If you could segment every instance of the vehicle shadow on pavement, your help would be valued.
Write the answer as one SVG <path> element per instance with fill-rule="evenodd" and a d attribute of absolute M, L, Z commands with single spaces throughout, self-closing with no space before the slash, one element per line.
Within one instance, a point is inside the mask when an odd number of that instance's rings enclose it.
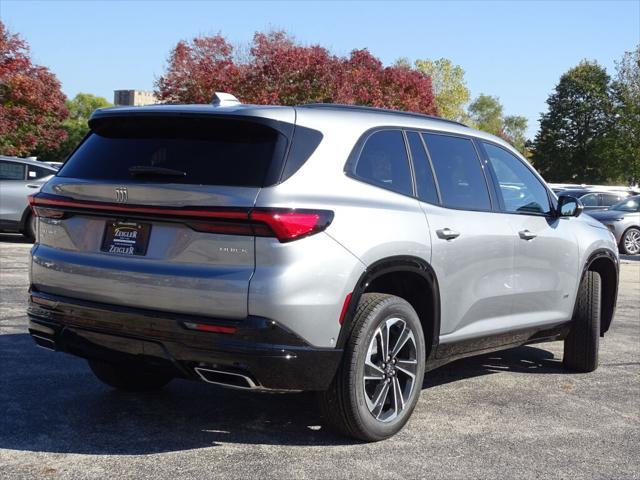
<path fill-rule="evenodd" d="M 323 427 L 314 394 L 264 394 L 230 390 L 207 384 L 177 379 L 159 393 L 139 394 L 117 392 L 101 384 L 90 372 L 84 360 L 67 355 L 46 351 L 35 346 L 28 334 L 7 334 L 0 336 L 0 449 L 106 455 L 136 455 L 196 449 L 230 443 L 304 446 L 353 444 L 358 442 L 333 434 Z M 549 352 L 531 347 L 523 347 L 510 351 L 462 360 L 427 374 L 425 387 L 500 371 L 524 371 L 538 373 L 558 373 L 562 371 Z"/>
<path fill-rule="evenodd" d="M 23 236 L 20 234 L 12 234 L 0 233 L 0 242 L 13 243 L 33 243 L 28 240 Z"/>
<path fill-rule="evenodd" d="M 435 370 L 426 373 L 422 388 L 433 387 L 464 379 L 502 372 L 528 373 L 535 374 L 563 374 L 572 373 L 564 368 L 561 359 L 556 359 L 552 352 L 531 346 L 520 347 L 462 359 L 443 366 Z"/>

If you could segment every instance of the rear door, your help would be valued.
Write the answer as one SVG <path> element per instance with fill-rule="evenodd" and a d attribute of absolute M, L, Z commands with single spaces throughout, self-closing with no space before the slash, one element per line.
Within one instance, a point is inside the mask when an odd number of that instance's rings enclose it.
<path fill-rule="evenodd" d="M 37 211 L 41 212 L 38 245 L 33 256 L 32 287 L 45 292 L 110 304 L 222 318 L 244 318 L 247 314 L 248 285 L 254 270 L 254 232 L 248 222 L 248 214 L 261 187 L 273 181 L 281 171 L 288 139 L 284 132 L 255 119 L 153 115 L 149 116 L 108 117 L 92 123 L 92 133 L 68 160 L 54 179 L 48 183 L 36 200 Z"/>
<path fill-rule="evenodd" d="M 430 133 L 406 132 L 415 168 L 418 194 L 429 224 L 432 246 L 432 265 L 438 278 L 441 300 L 441 330 L 440 343 L 445 344 L 484 336 L 503 331 L 507 326 L 512 309 L 513 267 L 515 243 L 512 229 L 502 214 L 492 211 L 493 201 L 483 168 L 471 138 Z M 431 159 L 432 171 L 426 153 Z M 437 187 L 432 179 L 437 178 Z"/>
<path fill-rule="evenodd" d="M 9 227 L 15 228 L 20 221 L 23 213 L 27 205 L 26 166 L 22 163 L 8 160 L 0 160 L 0 222 Z"/>
<path fill-rule="evenodd" d="M 574 294 L 580 269 L 578 244 L 570 224 L 573 218 L 560 218 L 553 216 L 548 191 L 540 180 L 525 163 L 506 149 L 488 142 L 481 142 L 497 180 L 501 207 L 517 235 L 517 244 L 514 268 L 515 280 L 514 325 L 523 327 L 551 325 L 571 318 L 575 299 Z"/>

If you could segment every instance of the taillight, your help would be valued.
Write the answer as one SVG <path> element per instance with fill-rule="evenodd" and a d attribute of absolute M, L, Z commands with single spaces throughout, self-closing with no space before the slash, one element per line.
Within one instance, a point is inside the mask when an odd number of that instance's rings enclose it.
<path fill-rule="evenodd" d="M 29 197 L 29 203 L 34 213 L 39 217 L 54 218 L 65 218 L 74 214 L 82 214 L 176 221 L 187 225 L 195 231 L 233 235 L 251 235 L 265 237 L 275 237 L 282 243 L 299 239 L 323 231 L 331 224 L 334 215 L 332 211 L 324 210 L 270 208 L 198 207 L 165 207 L 146 205 L 117 204 L 91 201 L 79 201 L 75 199 L 40 193 Z"/>
<path fill-rule="evenodd" d="M 54 218 L 59 219 L 65 217 L 65 212 L 54 208 L 49 208 L 37 205 L 35 197 L 36 193 L 28 196 L 28 202 L 31 209 L 34 215 L 38 217 L 49 218 Z"/>
<path fill-rule="evenodd" d="M 267 226 L 272 234 L 281 242 L 289 242 L 325 230 L 330 224 L 333 218 L 333 212 L 324 210 L 300 210 L 256 209 L 250 212 L 249 218 L 252 221 L 261 223 Z M 255 235 L 271 236 L 263 232 L 256 230 Z"/>

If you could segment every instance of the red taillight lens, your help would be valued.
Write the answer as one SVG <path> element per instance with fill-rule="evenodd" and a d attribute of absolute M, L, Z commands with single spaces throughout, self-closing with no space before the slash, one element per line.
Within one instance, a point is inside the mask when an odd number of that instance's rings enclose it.
<path fill-rule="evenodd" d="M 353 293 L 354 292 L 350 292 L 346 297 L 343 304 L 339 319 L 339 324 L 343 326 L 345 316 L 347 312 Z"/>
<path fill-rule="evenodd" d="M 28 196 L 28 202 L 31 209 L 34 215 L 38 217 L 49 218 L 62 218 L 65 216 L 65 212 L 54 208 L 49 208 L 37 205 L 38 202 L 36 198 L 37 194 L 33 194 Z"/>
<path fill-rule="evenodd" d="M 237 331 L 236 327 L 216 325 L 195 323 L 191 322 L 183 322 L 184 326 L 192 330 L 204 331 L 208 332 L 229 334 L 233 334 Z"/>
<path fill-rule="evenodd" d="M 79 201 L 75 199 L 40 193 L 29 197 L 29 203 L 36 216 L 51 218 L 66 218 L 77 213 L 98 215 L 121 216 L 136 218 L 164 219 L 185 223 L 195 231 L 233 235 L 251 235 L 267 237 L 276 237 L 281 242 L 288 242 L 323 231 L 329 226 L 333 219 L 333 212 L 328 210 L 291 209 L 277 208 L 260 208 L 254 209 L 229 207 L 177 207 L 173 208 L 145 205 L 134 205 L 89 201 Z"/>
<path fill-rule="evenodd" d="M 247 223 L 224 223 L 221 222 L 217 223 L 188 223 L 189 227 L 199 232 L 210 233 L 215 233 L 233 235 L 246 235 L 250 236 L 253 235 L 253 230 L 251 225 Z"/>
<path fill-rule="evenodd" d="M 267 226 L 272 233 L 277 237 L 280 242 L 286 242 L 295 240 L 324 230 L 329 226 L 333 218 L 333 212 L 322 210 L 283 210 L 255 209 L 250 214 L 250 220 L 261 223 Z M 266 235 L 266 232 L 259 231 L 260 226 L 256 227 L 255 235 Z"/>

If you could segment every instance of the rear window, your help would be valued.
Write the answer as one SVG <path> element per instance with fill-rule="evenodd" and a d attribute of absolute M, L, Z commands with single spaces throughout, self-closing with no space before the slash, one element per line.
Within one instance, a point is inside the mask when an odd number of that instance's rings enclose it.
<path fill-rule="evenodd" d="M 59 171 L 58 176 L 93 180 L 140 181 L 250 187 L 259 187 L 276 182 L 281 172 L 286 146 L 286 138 L 277 131 L 267 126 L 251 122 L 227 119 L 174 117 L 132 117 L 101 118 L 91 123 L 92 131 Z M 184 175 L 136 175 L 131 172 L 132 166 L 147 171 L 152 170 L 184 172 Z"/>

